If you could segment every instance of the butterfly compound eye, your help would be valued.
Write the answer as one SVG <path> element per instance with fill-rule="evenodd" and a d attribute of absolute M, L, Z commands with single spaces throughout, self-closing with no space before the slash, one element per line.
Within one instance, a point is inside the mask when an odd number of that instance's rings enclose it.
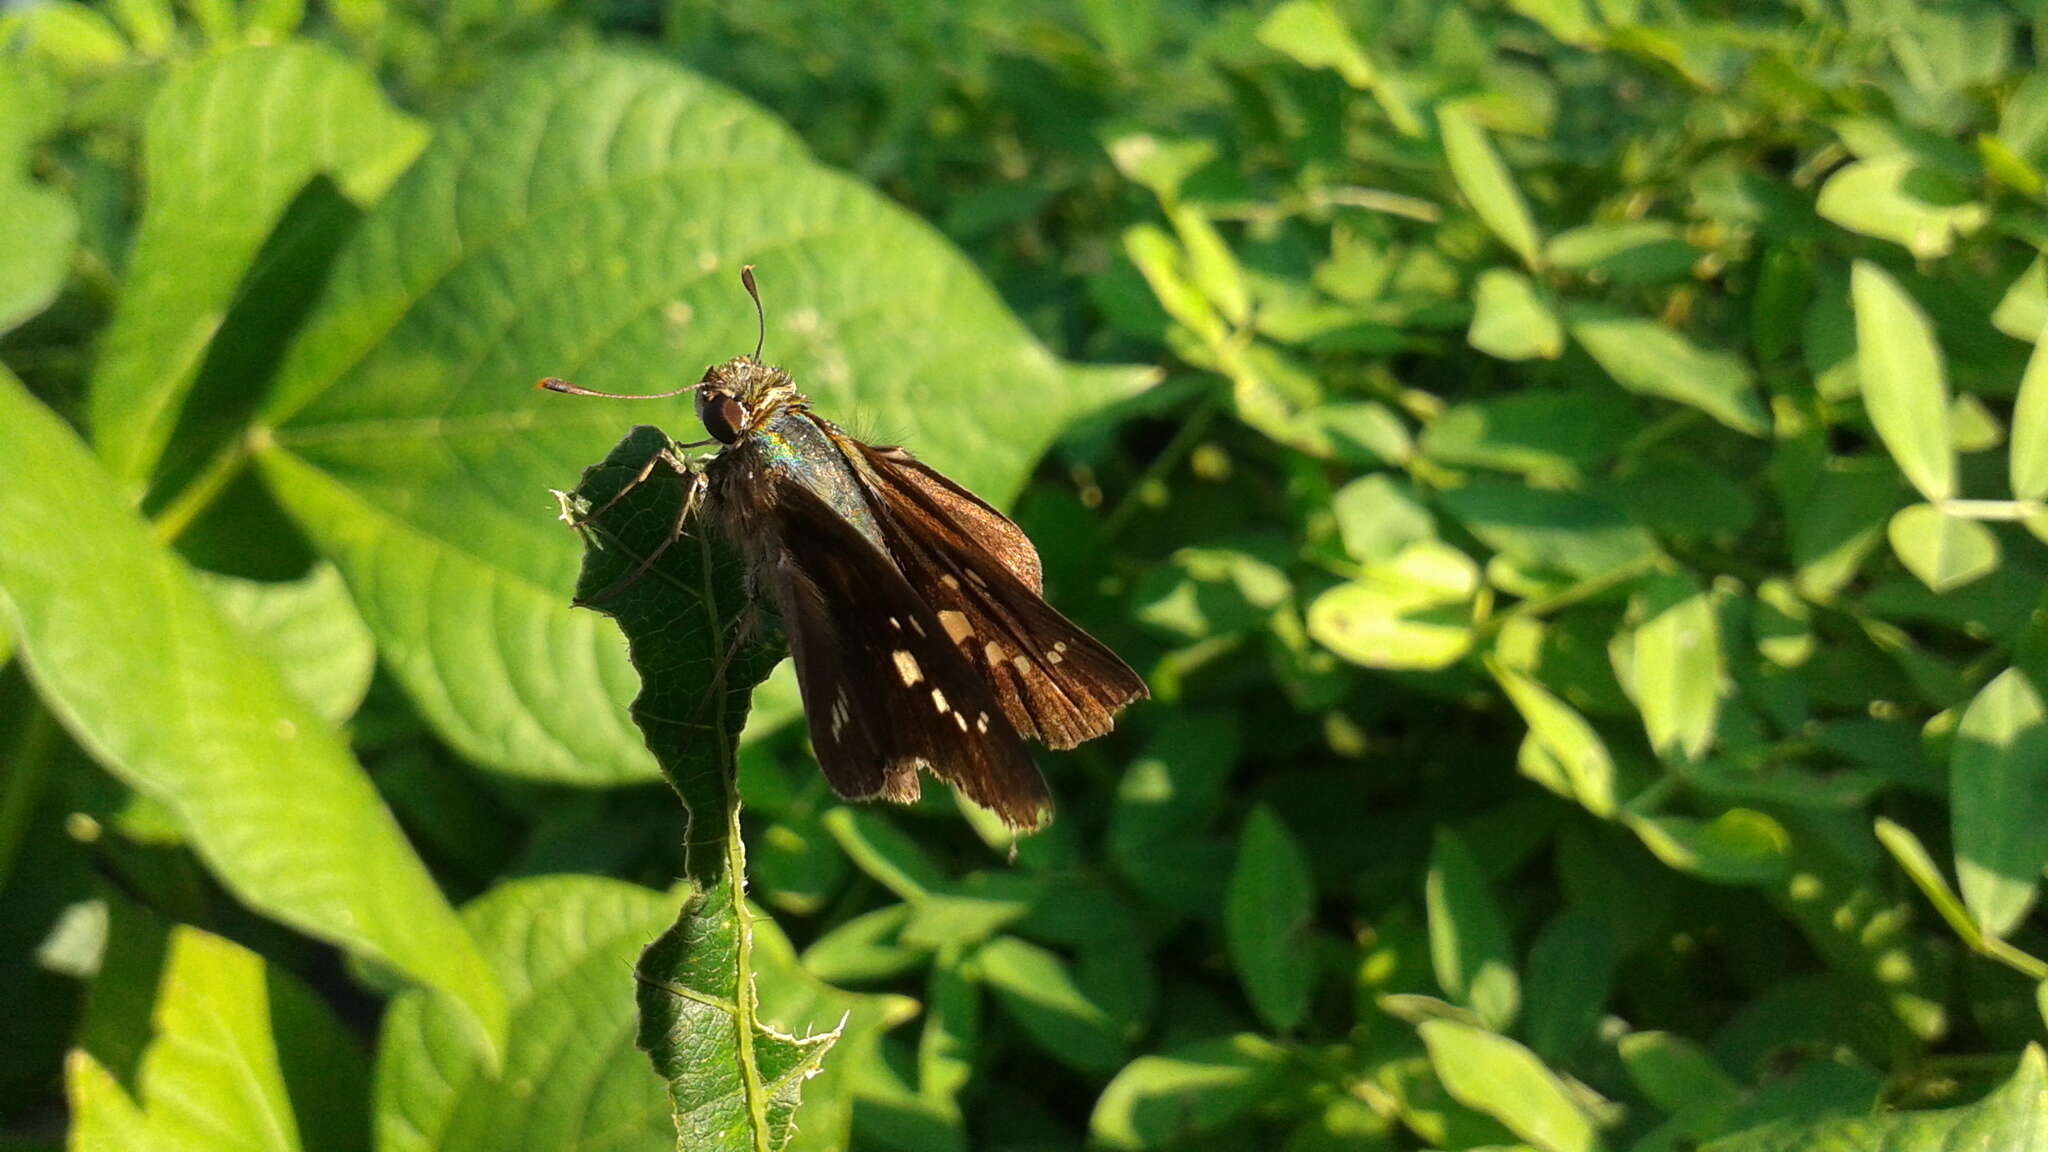
<path fill-rule="evenodd" d="M 746 421 L 746 409 L 730 395 L 714 394 L 705 397 L 699 408 L 699 415 L 708 433 L 715 439 L 724 444 L 732 444 L 738 440 Z"/>

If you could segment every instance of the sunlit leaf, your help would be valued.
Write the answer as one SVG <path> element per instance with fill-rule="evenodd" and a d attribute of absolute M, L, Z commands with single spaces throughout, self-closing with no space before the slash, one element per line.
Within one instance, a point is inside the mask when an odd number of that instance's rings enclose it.
<path fill-rule="evenodd" d="M 1956 493 L 1955 464 L 1948 424 L 1949 393 L 1932 327 L 1921 309 L 1889 275 L 1870 262 L 1857 262 L 1853 272 L 1853 296 L 1857 335 L 1857 364 L 1867 416 L 1904 474 L 1928 500 L 1940 503 Z"/>
<path fill-rule="evenodd" d="M 1991 936 L 2005 936 L 2020 922 L 2033 902 L 2044 867 L 2048 867 L 2048 717 L 2038 685 L 2020 668 L 2009 668 L 1985 686 L 1964 711 L 1951 752 L 1950 789 L 1958 882 L 1963 900 L 1977 923 Z"/>

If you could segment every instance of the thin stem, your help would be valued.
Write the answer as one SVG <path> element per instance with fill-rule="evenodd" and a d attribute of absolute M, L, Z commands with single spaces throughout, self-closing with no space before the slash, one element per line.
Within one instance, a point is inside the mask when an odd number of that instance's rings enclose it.
<path fill-rule="evenodd" d="M 1551 595 L 1532 600 L 1526 600 L 1482 622 L 1478 629 L 1482 636 L 1491 635 L 1512 620 L 1544 616 L 1602 594 L 1656 570 L 1664 558 L 1654 553 L 1595 576 L 1583 579 Z"/>
<path fill-rule="evenodd" d="M 29 822 L 42 795 L 57 742 L 58 728 L 47 709 L 38 701 L 31 703 L 31 712 L 10 757 L 10 768 L 0 789 L 0 890 L 4 890 Z"/>
<path fill-rule="evenodd" d="M 1940 503 L 1938 507 L 1946 515 L 1958 518 L 1985 521 L 2023 521 L 2048 511 L 2048 506 L 2038 501 L 1951 499 Z"/>
<path fill-rule="evenodd" d="M 168 544 L 178 539 L 240 473 L 251 457 L 248 439 L 238 439 L 217 452 L 194 478 L 165 505 L 155 518 L 154 527 L 159 540 Z"/>
<path fill-rule="evenodd" d="M 1101 521 L 1101 531 L 1104 539 L 1114 537 L 1138 511 L 1144 495 L 1152 486 L 1161 482 L 1191 452 L 1221 408 L 1220 392 L 1211 392 L 1200 401 L 1165 447 L 1146 468 L 1122 499 Z"/>

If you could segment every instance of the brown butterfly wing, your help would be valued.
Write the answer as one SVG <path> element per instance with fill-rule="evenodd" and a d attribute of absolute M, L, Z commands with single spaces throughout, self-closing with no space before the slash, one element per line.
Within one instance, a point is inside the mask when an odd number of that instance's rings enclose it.
<path fill-rule="evenodd" d="M 981 674 L 1015 730 L 1055 748 L 1067 748 L 1111 731 L 1117 710 L 1150 694 L 1140 677 L 1109 649 L 1050 606 L 1040 595 L 1039 559 L 1021 530 L 991 507 L 899 449 L 876 449 L 837 433 L 835 439 L 871 485 L 870 502 L 891 553 L 912 589 L 931 609 L 964 660 Z"/>
<path fill-rule="evenodd" d="M 918 768 L 927 768 L 1017 829 L 1036 829 L 1050 819 L 1051 799 L 1041 775 L 983 676 L 949 640 L 934 610 L 917 594 L 894 562 L 813 492 L 796 483 L 785 483 L 773 502 L 782 549 L 767 559 L 764 572 L 788 636 L 813 746 L 827 780 L 839 795 L 851 799 L 915 800 L 919 793 Z"/>

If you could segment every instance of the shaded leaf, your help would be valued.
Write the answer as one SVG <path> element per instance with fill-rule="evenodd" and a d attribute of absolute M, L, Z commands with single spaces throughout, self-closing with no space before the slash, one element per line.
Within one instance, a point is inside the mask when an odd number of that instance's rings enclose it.
<path fill-rule="evenodd" d="M 1105 1146 L 1120 1149 L 1148 1149 L 1168 1146 L 1183 1138 L 1218 1127 L 1254 1109 L 1280 1087 L 1287 1053 L 1262 1037 L 1245 1035 L 1196 1041 L 1137 1058 L 1118 1072 L 1098 1098 L 1089 1125 L 1091 1135 Z"/>
<path fill-rule="evenodd" d="M 1507 925 L 1478 862 L 1463 840 L 1448 828 L 1439 827 L 1436 832 L 1425 887 L 1431 957 L 1438 985 L 1453 999 L 1472 1008 L 1490 1028 L 1505 1030 L 1519 1013 L 1521 994 Z"/>
<path fill-rule="evenodd" d="M 1564 350 L 1564 330 L 1555 312 L 1527 276 L 1508 269 L 1496 268 L 1480 273 L 1476 286 L 1473 318 L 1467 340 L 1475 349 L 1504 360 L 1523 360 L 1533 358 L 1556 359 Z"/>
<path fill-rule="evenodd" d="M 1703 347 L 1659 323 L 1580 304 L 1566 313 L 1571 334 L 1615 381 L 1632 392 L 1667 399 L 1696 408 L 1730 428 L 1756 437 L 1766 434 L 1770 423 L 1756 391 L 1752 370 L 1732 353 Z"/>
<path fill-rule="evenodd" d="M 1418 1027 L 1435 1071 L 1450 1094 L 1460 1102 L 1492 1117 L 1543 1152 L 1595 1152 L 1602 1146 L 1590 1119 L 1581 1111 L 1562 1082 L 1529 1050 L 1504 1036 L 1448 1020 L 1429 1020 Z"/>
<path fill-rule="evenodd" d="M 195 574 L 227 619 L 243 630 L 276 667 L 294 693 L 335 726 L 353 714 L 368 688 L 375 662 L 374 641 L 354 610 L 338 575 L 330 565 L 320 564 L 299 580 L 287 582 L 251 581 L 200 571 Z"/>
<path fill-rule="evenodd" d="M 1976 922 L 1991 936 L 2003 937 L 2013 930 L 2033 904 L 2044 867 L 2048 867 L 2048 716 L 2038 687 L 2022 668 L 2009 668 L 1984 687 L 1963 713 L 1950 754 L 1950 791 L 1958 884 L 1963 900 Z"/>
<path fill-rule="evenodd" d="M 1446 105 L 1438 110 L 1438 124 L 1447 165 L 1460 192 L 1492 233 L 1531 269 L 1542 267 L 1542 240 L 1527 204 L 1508 169 L 1484 131 L 1467 111 Z"/>
<path fill-rule="evenodd" d="M 1315 890 L 1307 859 L 1284 823 L 1266 805 L 1258 806 L 1246 817 L 1240 835 L 1237 857 L 1223 905 L 1224 937 L 1239 979 L 1260 1017 L 1277 1030 L 1290 1031 L 1302 1021 L 1317 975 L 1316 951 L 1309 931 L 1314 909 Z"/>
<path fill-rule="evenodd" d="M 1937 506 L 1921 503 L 1903 508 L 1888 521 L 1887 536 L 1898 559 L 1929 588 L 1939 594 L 1963 586 L 1993 571 L 1998 566 L 2000 551 L 1995 537 L 1987 526 L 1974 520 L 1948 516 Z"/>
<path fill-rule="evenodd" d="M 259 250 L 303 186 L 316 175 L 329 175 L 351 201 L 374 202 L 419 152 L 427 134 L 416 122 L 390 107 L 371 76 L 338 54 L 309 43 L 235 49 L 180 66 L 152 103 L 142 138 L 148 191 L 121 300 L 103 341 L 92 384 L 90 413 L 96 448 L 112 474 L 131 490 L 145 481 L 164 449 L 210 344 Z"/>
<path fill-rule="evenodd" d="M 1930 1152 L 1966 1148 L 2032 1150 L 2048 1146 L 2048 1061 L 2040 1045 L 2029 1044 L 2012 1078 L 1979 1102 L 1957 1108 L 1925 1112 L 1888 1111 L 1876 1115 L 1829 1119 L 1811 1123 L 1788 1119 L 1702 1145 L 1699 1152 L 1794 1152 L 1809 1149 L 1882 1149 L 1886 1152 Z"/>

